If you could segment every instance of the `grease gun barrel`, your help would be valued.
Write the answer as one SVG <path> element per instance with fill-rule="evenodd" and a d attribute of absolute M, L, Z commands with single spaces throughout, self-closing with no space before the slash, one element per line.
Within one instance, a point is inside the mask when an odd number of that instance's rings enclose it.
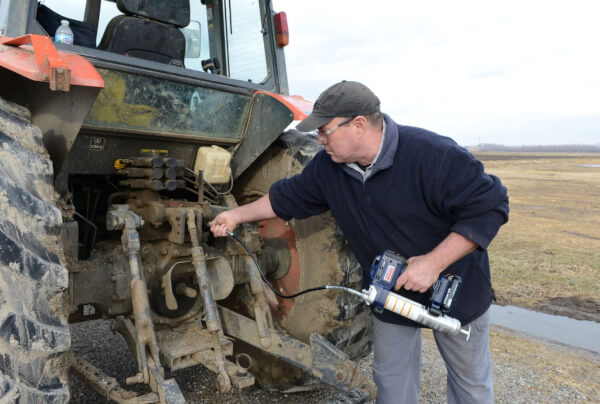
<path fill-rule="evenodd" d="M 470 326 L 466 329 L 461 327 L 460 321 L 444 314 L 438 316 L 431 314 L 426 306 L 383 288 L 371 285 L 368 290 L 358 291 L 347 287 L 327 285 L 326 289 L 338 289 L 355 295 L 363 299 L 369 305 L 380 301 L 384 301 L 382 308 L 414 321 L 418 323 L 451 336 L 462 334 L 466 336 L 467 341 L 470 335 Z M 380 295 L 378 300 L 378 294 L 385 294 L 382 296 Z"/>

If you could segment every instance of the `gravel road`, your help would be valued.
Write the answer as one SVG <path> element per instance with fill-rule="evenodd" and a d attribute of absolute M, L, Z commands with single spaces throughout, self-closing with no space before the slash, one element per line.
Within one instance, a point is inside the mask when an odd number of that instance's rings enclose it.
<path fill-rule="evenodd" d="M 600 355 L 530 338 L 502 328 L 493 327 L 491 334 L 491 350 L 494 367 L 496 403 L 555 403 L 559 402 L 578 403 L 600 402 Z M 317 391 L 287 394 L 276 392 L 266 392 L 254 386 L 244 390 L 221 394 L 215 389 L 216 379 L 212 373 L 201 366 L 179 371 L 174 375 L 187 401 L 193 403 L 319 403 L 338 393 L 334 388 L 325 387 Z M 109 328 L 109 322 L 99 320 L 71 325 L 73 339 L 72 348 L 80 355 L 122 383 L 126 377 L 136 374 L 136 364 L 123 339 L 118 335 L 113 335 Z M 421 403 L 440 403 L 446 401 L 445 370 L 443 362 L 436 348 L 430 331 L 424 331 L 421 379 Z M 100 403 L 108 401 L 71 375 L 72 403 Z M 372 354 L 360 362 L 362 371 L 369 373 L 372 359 Z M 144 385 L 138 391 L 145 392 Z"/>

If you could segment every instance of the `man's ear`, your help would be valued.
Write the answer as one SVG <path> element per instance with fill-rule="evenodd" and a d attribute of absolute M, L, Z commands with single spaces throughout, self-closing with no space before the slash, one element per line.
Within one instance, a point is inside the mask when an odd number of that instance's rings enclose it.
<path fill-rule="evenodd" d="M 366 131 L 368 123 L 366 117 L 360 115 L 356 117 L 355 117 L 352 123 L 358 127 L 362 132 Z"/>

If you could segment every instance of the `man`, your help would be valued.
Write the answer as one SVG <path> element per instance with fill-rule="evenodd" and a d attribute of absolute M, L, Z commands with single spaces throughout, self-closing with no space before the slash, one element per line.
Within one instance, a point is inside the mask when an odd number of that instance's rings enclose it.
<path fill-rule="evenodd" d="M 285 219 L 304 218 L 330 209 L 364 271 L 363 281 L 365 288 L 369 283 L 369 268 L 375 256 L 386 250 L 392 250 L 408 258 L 407 267 L 396 283 L 395 290 L 411 299 L 425 304 L 428 290 L 443 272 L 462 276 L 461 287 L 449 314 L 472 328 L 469 342 L 462 335 L 451 337 L 434 331 L 436 343 L 447 367 L 448 401 L 452 403 L 493 403 L 493 382 L 488 344 L 489 328 L 489 308 L 493 297 L 486 249 L 501 225 L 508 220 L 508 200 L 506 191 L 499 179 L 484 172 L 482 164 L 452 140 L 422 129 L 399 125 L 379 110 L 379 99 L 365 86 L 357 82 L 343 81 L 325 90 L 316 101 L 312 112 L 296 129 L 306 132 L 318 129 L 318 142 L 325 147 L 307 165 L 301 174 L 275 182 L 267 195 L 252 203 L 220 214 L 209 224 L 215 236 L 224 236 L 226 229 L 233 230 L 239 223 L 277 217 Z M 418 324 L 390 312 L 374 313 L 373 341 L 374 345 L 374 378 L 379 389 L 377 403 L 418 403 L 421 347 L 421 331 Z"/>

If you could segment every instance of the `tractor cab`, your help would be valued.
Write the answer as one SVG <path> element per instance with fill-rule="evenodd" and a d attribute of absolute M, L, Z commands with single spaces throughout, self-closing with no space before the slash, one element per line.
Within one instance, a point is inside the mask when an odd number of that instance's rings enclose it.
<path fill-rule="evenodd" d="M 193 77 L 195 72 L 204 72 L 256 84 L 263 89 L 282 94 L 287 94 L 287 86 L 282 48 L 287 44 L 287 25 L 285 13 L 277 13 L 271 19 L 269 2 L 252 1 L 188 0 L 143 2 L 124 0 L 93 0 L 83 1 L 48 0 L 40 3 L 30 1 L 17 5 L 13 0 L 0 7 L 0 35 L 15 37 L 30 33 L 53 37 L 62 20 L 67 20 L 74 33 L 74 46 L 70 50 L 86 56 L 102 59 L 113 59 L 107 52 L 186 68 Z"/>
<path fill-rule="evenodd" d="M 47 0 L 42 3 L 9 1 L 0 4 L 0 34 L 11 37 L 35 33 L 52 39 L 62 20 L 67 20 L 74 35 L 74 44 L 53 43 L 58 50 L 82 56 L 93 65 L 104 81 L 103 90 L 75 87 L 59 97 L 16 73 L 21 68 L 19 60 L 0 73 L 0 84 L 5 87 L 7 99 L 30 108 L 33 122 L 44 132 L 44 144 L 51 155 L 55 171 L 55 187 L 62 196 L 74 187 L 70 184 L 81 180 L 80 175 L 114 175 L 113 162 L 128 155 L 138 155 L 141 149 L 168 150 L 171 155 L 193 167 L 199 147 L 216 145 L 237 152 L 232 165 L 235 178 L 284 131 L 297 114 L 285 99 L 288 91 L 283 48 L 287 43 L 287 25 L 285 13 L 273 13 L 269 1 L 217 0 L 176 0 L 172 1 L 94 0 L 81 1 Z M 55 120 L 48 121 L 47 116 L 63 115 L 58 121 L 71 123 L 57 129 Z M 253 142 L 242 142 L 251 137 Z"/>

